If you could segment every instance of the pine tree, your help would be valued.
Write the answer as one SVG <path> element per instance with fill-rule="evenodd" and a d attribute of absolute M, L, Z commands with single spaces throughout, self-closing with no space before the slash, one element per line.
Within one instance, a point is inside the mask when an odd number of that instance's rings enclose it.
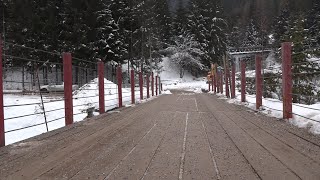
<path fill-rule="evenodd" d="M 245 47 L 261 46 L 262 44 L 262 40 L 258 29 L 253 19 L 252 18 L 250 22 L 247 26 L 244 39 L 243 38 L 242 46 Z"/>
<path fill-rule="evenodd" d="M 170 42 L 171 36 L 172 38 L 171 17 L 167 0 L 158 0 L 154 1 L 155 5 L 154 9 L 156 14 L 155 13 L 155 18 L 157 25 L 159 41 L 162 41 L 162 45 L 164 48 L 167 47 Z"/>
<path fill-rule="evenodd" d="M 174 36 L 178 37 L 186 33 L 187 27 L 188 13 L 186 7 L 184 7 L 184 1 L 182 0 L 178 0 L 178 7 L 176 11 L 175 15 L 173 19 L 173 28 Z"/>
<path fill-rule="evenodd" d="M 289 31 L 289 37 L 290 37 L 289 41 L 293 42 L 293 53 L 292 57 L 293 63 L 293 67 L 292 71 L 293 75 L 293 85 L 294 83 L 293 92 L 293 102 L 298 103 L 305 103 L 310 104 L 314 103 L 314 99 L 309 97 L 317 95 L 315 87 L 312 82 L 315 77 L 315 72 L 319 70 L 319 65 L 315 63 L 308 61 L 307 58 L 304 45 L 306 37 L 304 29 L 304 14 L 300 14 L 291 18 L 291 27 Z"/>
<path fill-rule="evenodd" d="M 130 9 L 129 5 L 128 0 L 111 0 L 110 4 L 110 8 L 112 15 L 113 18 L 115 22 L 118 27 L 118 34 L 119 32 L 118 40 L 123 44 L 119 47 L 123 50 L 121 50 L 122 56 L 121 54 L 121 59 L 127 59 L 129 58 L 129 54 L 130 34 L 131 24 L 130 17 Z"/>
<path fill-rule="evenodd" d="M 282 42 L 285 40 L 283 39 L 288 39 L 287 34 L 288 34 L 289 26 L 290 11 L 289 6 L 289 2 L 286 2 L 282 9 L 280 14 L 276 19 L 274 23 L 274 41 L 274 46 L 276 47 L 280 47 Z"/>
<path fill-rule="evenodd" d="M 117 25 L 112 16 L 110 8 L 105 2 L 101 1 L 100 0 L 100 5 L 99 3 L 100 8 L 95 14 L 97 18 L 96 27 L 96 38 L 94 42 L 93 43 L 93 48 L 95 52 L 95 58 L 100 59 L 104 61 L 112 61 L 119 62 L 124 59 L 122 59 L 122 42 L 118 39 L 119 35 L 118 30 L 119 32 L 119 29 Z"/>
<path fill-rule="evenodd" d="M 231 33 L 227 35 L 228 42 L 228 46 L 233 47 L 234 47 L 238 48 L 242 46 L 242 41 L 244 37 L 243 36 L 244 33 L 241 33 L 241 29 L 237 26 L 234 26 L 232 29 Z"/>
<path fill-rule="evenodd" d="M 308 29 L 307 39 L 307 43 L 308 47 L 311 51 L 310 53 L 320 56 L 320 14 L 320 2 L 318 1 L 314 1 L 313 4 L 314 4 L 312 9 L 309 12 L 307 16 L 306 29 Z"/>
<path fill-rule="evenodd" d="M 222 57 L 226 50 L 226 39 L 225 30 L 227 25 L 226 21 L 222 17 L 222 13 L 221 2 L 218 0 L 213 1 L 211 0 L 200 1 L 194 0 L 190 0 L 190 14 L 188 18 L 188 27 L 189 31 L 201 45 L 202 49 L 205 54 L 203 58 L 203 64 L 209 67 L 211 63 L 215 63 L 221 61 Z"/>

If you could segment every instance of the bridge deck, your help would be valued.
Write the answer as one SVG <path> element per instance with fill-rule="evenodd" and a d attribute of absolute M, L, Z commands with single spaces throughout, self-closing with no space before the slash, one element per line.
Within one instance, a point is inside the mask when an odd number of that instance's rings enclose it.
<path fill-rule="evenodd" d="M 123 110 L 119 113 L 108 114 L 45 134 L 18 144 L 0 149 L 0 179 L 96 179 L 235 179 L 320 179 L 320 138 L 309 134 L 306 130 L 297 129 L 284 122 L 256 114 L 243 107 L 228 104 L 212 95 L 204 94 L 184 94 L 177 92 L 173 95 L 165 95 L 147 103 Z"/>

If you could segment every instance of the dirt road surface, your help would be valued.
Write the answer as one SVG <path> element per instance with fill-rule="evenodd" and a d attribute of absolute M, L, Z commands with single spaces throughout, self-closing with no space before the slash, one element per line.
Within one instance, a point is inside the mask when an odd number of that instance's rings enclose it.
<path fill-rule="evenodd" d="M 106 114 L 15 144 L 0 149 L 0 179 L 7 180 L 34 179 L 131 179 L 165 179 L 169 180 L 180 179 L 197 179 L 201 180 L 212 179 L 242 179 L 246 180 L 257 179 L 284 179 L 293 180 L 297 179 L 314 180 L 320 180 L 320 137 L 312 135 L 304 129 L 299 129 L 292 126 L 287 122 L 263 116 L 243 107 L 229 104 L 213 95 L 181 92 L 174 92 L 174 95 L 164 95 L 146 103 L 142 104 L 116 112 Z"/>

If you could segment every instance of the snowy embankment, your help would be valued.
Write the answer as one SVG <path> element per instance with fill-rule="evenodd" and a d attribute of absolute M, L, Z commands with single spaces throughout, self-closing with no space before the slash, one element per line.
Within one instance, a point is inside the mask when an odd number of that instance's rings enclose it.
<path fill-rule="evenodd" d="M 289 120 L 290 123 L 300 128 L 308 128 L 310 132 L 316 134 L 320 134 L 320 104 L 309 105 L 297 104 L 293 104 L 293 118 Z M 271 117 L 276 117 L 274 118 L 282 119 L 283 115 L 283 103 L 280 101 L 276 99 L 267 98 L 263 98 L 263 108 L 260 109 L 259 112 Z M 246 95 L 246 102 L 244 103 L 241 102 L 241 93 L 238 91 L 236 91 L 236 98 L 234 99 L 227 99 L 225 95 L 223 94 L 218 94 L 216 95 L 221 97 L 219 98 L 226 99 L 228 103 L 231 103 L 245 106 L 255 111 L 256 111 L 256 96 L 254 95 Z M 209 92 L 212 93 L 214 92 Z M 313 120 L 308 120 L 311 119 Z"/>
<path fill-rule="evenodd" d="M 184 78 L 180 78 L 179 74 L 179 70 L 174 64 L 170 63 L 169 59 L 165 58 L 162 64 L 164 70 L 161 74 L 163 85 L 164 90 L 174 90 L 174 89 L 190 91 L 197 93 L 202 93 L 201 89 L 208 90 L 208 83 L 207 85 L 204 78 L 194 78 L 191 74 L 187 73 L 185 74 Z M 290 123 L 301 128 L 308 128 L 310 132 L 316 134 L 320 134 L 320 104 L 309 105 L 297 104 L 293 104 L 293 117 L 290 121 Z M 268 116 L 277 118 L 281 119 L 283 116 L 283 106 L 282 102 L 277 99 L 267 98 L 263 98 L 263 108 L 258 112 L 260 112 Z M 248 101 L 245 103 L 241 103 L 241 94 L 237 89 L 236 94 L 236 99 L 232 99 L 226 100 L 230 103 L 247 106 L 249 108 L 255 110 L 255 105 L 256 99 L 255 95 L 247 95 L 246 100 Z M 263 73 L 271 73 L 276 74 L 281 73 L 281 66 L 278 64 L 270 63 L 270 69 L 265 69 Z M 255 71 L 246 71 L 246 77 L 255 77 Z M 223 94 L 217 94 L 222 98 L 227 99 Z M 237 82 L 238 84 L 241 82 Z"/>
<path fill-rule="evenodd" d="M 163 66 L 163 71 L 160 73 L 161 81 L 163 85 L 163 90 L 176 90 L 174 89 L 189 91 L 200 93 L 202 92 L 201 89 L 208 89 L 208 85 L 206 83 L 206 78 L 196 78 L 192 76 L 189 72 L 185 72 L 183 78 L 180 78 L 180 76 L 179 71 L 180 73 L 179 67 L 173 63 L 172 64 L 168 58 L 164 58 L 161 64 L 162 68 Z"/>
<path fill-rule="evenodd" d="M 38 135 L 47 132 L 45 122 L 44 113 L 41 106 L 41 100 L 39 95 L 4 95 L 5 115 L 5 124 L 6 138 L 6 144 L 10 144 Z M 91 107 L 98 109 L 99 107 L 99 100 L 98 79 L 94 79 L 93 81 L 83 86 L 78 90 L 73 93 L 73 104 L 74 122 L 78 122 L 83 120 L 86 118 L 87 114 L 86 110 Z M 63 97 L 44 97 L 44 106 L 49 131 L 64 127 L 65 123 L 64 114 L 65 114 Z M 105 79 L 105 105 L 106 111 L 118 107 L 118 89 L 117 85 Z M 131 92 L 130 88 L 123 88 L 123 103 L 125 107 L 131 105 Z M 135 96 L 136 102 L 140 104 L 140 96 L 139 87 L 136 87 Z M 30 128 L 14 131 L 17 129 L 23 128 L 29 126 L 35 126 Z M 144 98 L 146 98 L 146 88 L 144 88 Z M 19 106 L 19 105 L 27 104 L 31 104 L 33 105 Z M 98 113 L 94 114 L 98 116 Z"/>

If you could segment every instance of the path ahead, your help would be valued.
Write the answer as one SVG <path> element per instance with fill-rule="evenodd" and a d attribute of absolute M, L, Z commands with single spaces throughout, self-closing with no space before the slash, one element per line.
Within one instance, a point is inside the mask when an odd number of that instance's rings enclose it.
<path fill-rule="evenodd" d="M 320 138 L 309 134 L 305 130 L 297 129 L 284 122 L 258 115 L 242 107 L 228 104 L 212 95 L 204 94 L 189 94 L 177 92 L 173 95 L 165 95 L 147 103 L 123 110 L 119 113 L 108 114 L 65 128 L 46 134 L 16 145 L 0 149 L 0 179 L 12 180 L 27 179 L 146 179 L 197 179 L 201 180 L 210 179 L 243 179 L 247 180 L 256 179 L 284 179 L 293 180 L 297 179 L 320 180 Z"/>

